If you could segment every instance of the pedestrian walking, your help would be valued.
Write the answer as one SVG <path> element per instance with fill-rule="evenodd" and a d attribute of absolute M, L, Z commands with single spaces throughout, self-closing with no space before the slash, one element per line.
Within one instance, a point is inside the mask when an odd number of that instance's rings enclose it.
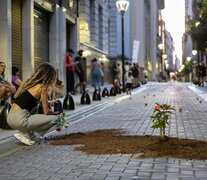
<path fill-rule="evenodd" d="M 120 80 L 121 72 L 119 63 L 115 62 L 114 63 L 112 69 L 113 81 L 113 85 L 117 92 L 119 91 L 120 87 Z"/>
<path fill-rule="evenodd" d="M 50 128 L 54 126 L 58 123 L 59 117 L 60 112 L 54 112 L 50 109 L 48 99 L 49 93 L 48 95 L 49 89 L 56 81 L 56 71 L 54 67 L 48 63 L 42 63 L 36 70 L 31 76 L 31 77 L 24 82 L 18 89 L 15 95 L 15 101 L 12 105 L 10 112 L 9 112 L 7 121 L 10 127 L 14 129 L 18 130 L 18 132 L 14 134 L 14 137 L 24 144 L 29 145 L 33 145 L 35 142 L 33 138 L 34 132 L 38 132 L 40 136 L 43 136 Z M 35 108 L 40 101 L 43 108 L 43 114 L 30 114 L 33 108 Z"/>
<path fill-rule="evenodd" d="M 124 78 L 127 79 L 129 70 L 130 70 L 130 66 L 128 62 L 126 62 L 124 66 Z"/>
<path fill-rule="evenodd" d="M 103 75 L 102 67 L 101 65 L 95 57 L 92 61 L 91 74 L 92 83 L 92 87 L 96 88 L 94 89 L 99 89 L 100 91 L 101 87 L 101 78 Z"/>
<path fill-rule="evenodd" d="M 133 83 L 134 77 L 132 75 L 132 71 L 128 71 L 128 75 L 126 81 L 126 91 L 128 95 L 131 95 L 131 91 L 133 87 Z"/>
<path fill-rule="evenodd" d="M 79 50 L 78 53 L 77 57 L 75 59 L 76 64 L 75 69 L 75 71 L 79 79 L 79 82 L 75 87 L 76 90 L 80 85 L 80 92 L 83 92 L 85 90 L 85 86 L 86 84 L 84 78 L 85 80 L 85 75 L 83 67 L 83 61 L 82 57 L 83 53 L 83 50 Z"/>
<path fill-rule="evenodd" d="M 138 63 L 133 63 L 133 67 L 131 68 L 132 74 L 132 75 L 134 78 L 134 85 L 132 86 L 137 87 L 139 86 L 139 67 Z"/>
<path fill-rule="evenodd" d="M 74 53 L 75 52 L 71 49 L 69 49 L 67 50 L 66 61 L 66 73 L 67 79 L 66 77 L 67 81 L 67 93 L 70 92 L 71 94 L 75 94 L 74 89 L 75 82 L 74 75 L 74 70 L 76 63 L 74 62 L 73 61 L 72 57 Z"/>
<path fill-rule="evenodd" d="M 198 68 L 199 78 L 199 83 L 198 81 L 199 86 L 203 86 L 204 88 L 204 84 L 206 75 L 206 66 L 204 62 L 202 62 L 202 63 L 199 67 L 198 65 L 199 70 Z"/>
<path fill-rule="evenodd" d="M 117 80 L 120 87 L 121 81 L 120 83 L 121 79 L 120 81 L 121 77 L 121 72 L 120 63 L 117 63 L 115 62 L 112 68 L 113 74 L 113 84 L 115 80 L 117 83 Z"/>
<path fill-rule="evenodd" d="M 148 70 L 146 69 L 144 69 L 143 74 L 144 78 L 142 82 L 144 84 L 148 83 L 147 82 L 148 76 Z"/>
<path fill-rule="evenodd" d="M 5 73 L 6 65 L 5 63 L 0 61 L 0 103 L 1 101 L 0 105 L 5 104 L 6 101 L 10 98 L 12 94 L 14 94 L 16 90 L 14 86 L 7 80 L 5 78 Z"/>

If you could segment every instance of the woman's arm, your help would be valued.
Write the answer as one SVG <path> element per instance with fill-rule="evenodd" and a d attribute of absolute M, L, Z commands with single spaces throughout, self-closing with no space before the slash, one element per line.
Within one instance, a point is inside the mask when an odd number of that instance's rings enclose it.
<path fill-rule="evenodd" d="M 2 81 L 0 86 L 4 86 L 7 90 L 9 92 L 13 94 L 17 91 L 16 90 L 14 86 L 8 81 L 4 80 L 5 81 Z"/>
<path fill-rule="evenodd" d="M 23 82 L 19 79 L 16 79 L 15 82 L 16 85 L 20 86 L 22 83 Z"/>
<path fill-rule="evenodd" d="M 48 93 L 48 89 L 44 87 L 43 86 L 41 94 L 41 98 L 40 98 L 42 103 L 43 109 L 44 114 L 49 115 L 57 115 L 61 113 L 59 112 L 54 112 L 49 108 L 48 95 L 49 97 Z"/>

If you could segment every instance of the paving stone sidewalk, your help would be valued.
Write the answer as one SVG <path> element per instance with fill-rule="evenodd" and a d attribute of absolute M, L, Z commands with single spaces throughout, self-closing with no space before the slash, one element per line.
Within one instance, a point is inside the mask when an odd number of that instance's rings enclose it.
<path fill-rule="evenodd" d="M 74 146 L 52 146 L 48 144 L 42 144 L 29 147 L 24 147 L 21 151 L 17 151 L 5 156 L 0 157 L 0 179 L 22 179 L 37 179 L 42 180 L 46 179 L 85 180 L 89 179 L 94 180 L 118 180 L 141 179 L 166 179 L 170 180 L 183 179 L 189 180 L 194 179 L 207 179 L 207 161 L 191 160 L 187 160 L 171 158 L 139 159 L 131 154 L 117 154 L 95 155 L 90 155 L 77 151 L 73 150 Z M 192 91 L 188 86 L 189 84 L 175 83 L 154 83 L 148 84 L 146 88 L 138 93 L 135 92 L 131 100 L 126 96 L 121 100 L 113 103 L 89 116 L 84 117 L 79 121 L 72 122 L 70 127 L 61 132 L 63 134 L 67 133 L 84 132 L 100 129 L 108 129 L 113 128 L 126 130 L 129 135 L 142 135 L 146 134 L 153 135 L 158 135 L 159 131 L 151 128 L 152 123 L 150 117 L 152 115 L 153 109 L 155 103 L 166 103 L 170 104 L 177 109 L 180 107 L 184 108 L 182 113 L 177 112 L 170 120 L 170 125 L 167 130 L 167 135 L 173 137 L 197 139 L 198 140 L 207 140 L 207 102 L 199 95 Z"/>

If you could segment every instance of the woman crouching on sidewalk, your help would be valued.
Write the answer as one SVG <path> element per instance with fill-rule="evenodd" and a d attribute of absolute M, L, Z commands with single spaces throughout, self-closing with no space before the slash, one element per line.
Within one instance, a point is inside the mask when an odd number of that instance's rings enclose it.
<path fill-rule="evenodd" d="M 45 64 L 40 65 L 31 77 L 22 84 L 18 89 L 15 95 L 15 100 L 8 115 L 7 123 L 14 129 L 20 131 L 14 134 L 15 138 L 27 145 L 32 145 L 36 142 L 31 138 L 35 131 L 42 136 L 52 127 L 56 124 L 59 119 L 58 115 L 61 112 L 53 112 L 49 107 L 48 96 L 49 88 L 55 83 L 56 79 L 56 72 L 53 66 L 47 63 L 43 63 Z M 40 101 L 43 107 L 43 114 L 30 114 L 33 108 L 35 108 Z"/>

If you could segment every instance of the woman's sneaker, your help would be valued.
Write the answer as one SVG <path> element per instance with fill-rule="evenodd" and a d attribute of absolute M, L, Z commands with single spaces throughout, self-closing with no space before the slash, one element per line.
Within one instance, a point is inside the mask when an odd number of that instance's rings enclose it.
<path fill-rule="evenodd" d="M 18 132 L 14 134 L 14 137 L 21 142 L 26 145 L 30 146 L 36 144 L 34 143 L 36 142 L 31 140 L 28 132 Z"/>

